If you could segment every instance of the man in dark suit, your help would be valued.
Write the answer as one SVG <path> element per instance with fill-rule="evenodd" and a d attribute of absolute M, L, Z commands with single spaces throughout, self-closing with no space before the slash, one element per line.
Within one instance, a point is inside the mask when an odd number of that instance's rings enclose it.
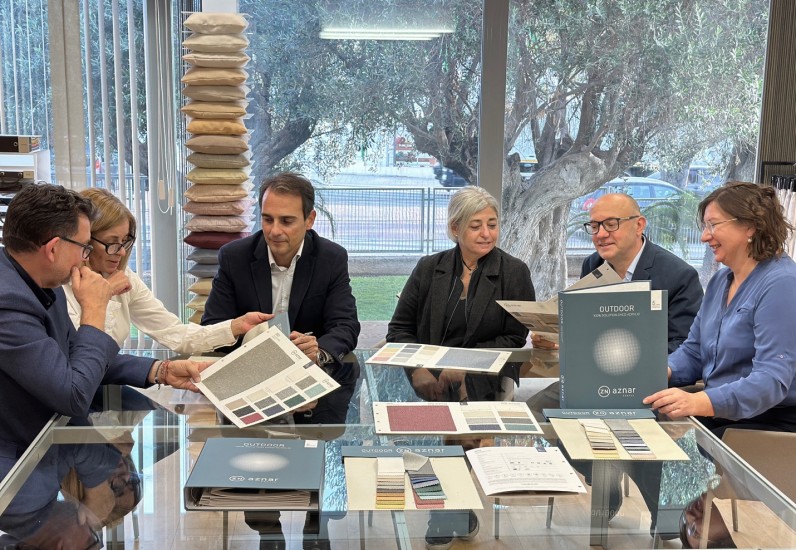
<path fill-rule="evenodd" d="M 154 361 L 150 358 L 120 355 L 118 345 L 104 330 L 107 305 L 113 291 L 108 281 L 82 264 L 92 252 L 90 224 L 94 211 L 91 201 L 60 186 L 32 183 L 15 195 L 9 206 L 3 230 L 4 248 L 0 249 L 0 354 L 0 464 L 1 480 L 55 413 L 67 416 L 85 416 L 100 384 L 128 384 L 143 387 L 164 382 L 180 388 L 197 390 L 191 381 L 200 379 L 199 370 L 207 366 L 187 361 Z M 65 294 L 60 286 L 70 280 L 82 310 L 79 328 L 75 328 L 68 315 Z M 50 481 L 49 494 L 54 497 L 59 483 L 54 461 L 42 459 Z M 30 511 L 13 508 L 27 503 L 14 502 L 9 509 L 15 513 Z"/>
<path fill-rule="evenodd" d="M 583 261 L 581 278 L 606 261 L 625 281 L 650 280 L 653 290 L 666 290 L 668 294 L 668 353 L 677 349 L 687 337 L 692 323 L 701 304 L 703 292 L 696 270 L 677 256 L 647 240 L 643 234 L 647 219 L 642 215 L 638 204 L 631 196 L 624 194 L 605 194 L 596 201 L 590 211 L 590 220 L 585 226 L 597 251 Z M 663 538 L 674 538 L 677 533 L 676 524 L 659 525 L 657 516 L 661 474 L 661 464 L 630 464 L 623 469 L 614 469 L 611 482 L 609 509 L 616 513 L 621 505 L 622 497 L 620 483 L 622 470 L 635 480 L 652 516 L 650 531 L 652 536 L 656 531 Z"/>
<path fill-rule="evenodd" d="M 202 318 L 202 325 L 235 318 L 252 307 L 266 313 L 288 313 L 292 342 L 333 377 L 341 387 L 320 399 L 314 409 L 294 411 L 293 418 L 297 424 L 344 424 L 359 372 L 357 363 L 343 363 L 344 356 L 355 348 L 360 329 L 348 271 L 348 257 L 344 248 L 318 235 L 312 229 L 316 214 L 314 207 L 315 194 L 311 182 L 299 174 L 287 172 L 268 177 L 260 187 L 262 230 L 250 236 L 223 246 L 219 252 L 219 266 Z M 260 548 L 282 549 L 286 547 L 282 533 L 278 512 L 246 512 L 244 521 L 261 534 Z M 328 548 L 327 515 L 310 512 L 305 523 L 303 546 L 307 548 Z"/>
<path fill-rule="evenodd" d="M 315 409 L 294 413 L 296 423 L 344 423 L 350 399 L 359 374 L 357 365 L 343 363 L 344 356 L 355 348 L 360 329 L 348 272 L 347 253 L 341 246 L 321 237 L 311 229 L 316 216 L 313 185 L 301 175 L 287 172 L 275 175 L 265 180 L 260 189 L 260 199 L 263 229 L 248 237 L 225 245 L 219 252 L 219 268 L 204 310 L 201 324 L 211 324 L 238 317 L 240 311 L 249 311 L 252 307 L 267 313 L 287 312 L 291 329 L 290 338 L 309 358 L 327 370 L 342 387 L 320 399 Z"/>
<path fill-rule="evenodd" d="M 646 218 L 641 214 L 639 206 L 633 198 L 625 194 L 605 194 L 596 201 L 590 211 L 590 220 L 586 226 L 597 251 L 584 260 L 581 273 L 582 278 L 606 261 L 625 281 L 650 280 L 652 290 L 668 290 L 668 352 L 673 352 L 687 338 L 690 327 L 702 301 L 703 291 L 696 270 L 677 256 L 646 239 L 643 233 L 646 226 Z"/>

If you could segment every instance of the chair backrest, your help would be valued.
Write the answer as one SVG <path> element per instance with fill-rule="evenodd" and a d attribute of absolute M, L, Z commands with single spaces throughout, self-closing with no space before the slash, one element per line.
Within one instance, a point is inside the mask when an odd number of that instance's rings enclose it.
<path fill-rule="evenodd" d="M 796 500 L 796 475 L 794 475 L 793 458 L 796 454 L 796 433 L 738 429 L 729 428 L 724 431 L 722 441 L 775 486 L 792 500 Z"/>

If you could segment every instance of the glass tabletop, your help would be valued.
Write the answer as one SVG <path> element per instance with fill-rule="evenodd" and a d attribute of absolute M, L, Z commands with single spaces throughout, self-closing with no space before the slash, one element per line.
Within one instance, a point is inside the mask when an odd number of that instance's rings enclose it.
<path fill-rule="evenodd" d="M 380 435 L 375 432 L 372 404 L 376 401 L 420 401 L 402 368 L 365 364 L 372 351 L 359 349 L 355 354 L 362 368 L 344 425 L 299 425 L 277 423 L 241 429 L 223 423 L 212 405 L 199 395 L 169 389 L 110 388 L 110 405 L 84 419 L 54 419 L 0 486 L 0 548 L 12 547 L 19 539 L 41 548 L 52 548 L 60 538 L 80 548 L 95 548 L 97 537 L 108 547 L 163 548 L 424 548 L 427 529 L 436 521 L 428 511 L 349 511 L 342 448 L 346 446 L 463 444 L 466 448 L 482 445 L 511 446 L 555 446 L 560 443 L 550 424 L 542 423 L 543 435 L 498 435 L 490 437 L 449 438 L 436 435 Z M 621 463 L 598 461 L 573 464 L 587 483 L 587 494 L 485 496 L 479 487 L 480 509 L 474 510 L 480 528 L 467 548 L 580 548 L 591 545 L 615 548 L 680 548 L 679 540 L 660 540 L 678 533 L 683 511 L 691 501 L 700 500 L 700 514 L 687 516 L 686 528 L 694 532 L 721 513 L 737 547 L 796 548 L 796 506 L 694 420 L 659 423 L 691 459 L 686 462 Z M 266 437 L 326 440 L 325 471 L 320 515 L 296 511 L 259 515 L 245 512 L 185 511 L 184 484 L 206 440 L 218 437 Z M 162 357 L 160 350 L 145 350 L 136 353 Z M 731 528 L 733 512 L 738 519 L 738 532 Z M 708 489 L 715 498 L 698 500 Z"/>

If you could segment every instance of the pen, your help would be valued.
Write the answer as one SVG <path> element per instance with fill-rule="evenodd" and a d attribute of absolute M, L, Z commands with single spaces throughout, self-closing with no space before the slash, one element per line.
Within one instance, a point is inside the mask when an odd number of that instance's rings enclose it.
<path fill-rule="evenodd" d="M 307 336 L 311 336 L 314 334 L 312 333 L 314 332 L 310 331 L 306 333 L 303 333 Z"/>

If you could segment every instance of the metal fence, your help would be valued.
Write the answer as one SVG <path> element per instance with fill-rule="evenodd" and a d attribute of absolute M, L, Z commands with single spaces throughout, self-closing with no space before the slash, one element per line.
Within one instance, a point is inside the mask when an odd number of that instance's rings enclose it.
<path fill-rule="evenodd" d="M 346 248 L 349 253 L 356 254 L 378 253 L 385 254 L 426 254 L 447 249 L 451 246 L 446 233 L 447 206 L 451 196 L 456 190 L 424 187 L 335 187 L 316 188 L 316 208 L 318 212 L 315 224 L 316 230 Z"/>

